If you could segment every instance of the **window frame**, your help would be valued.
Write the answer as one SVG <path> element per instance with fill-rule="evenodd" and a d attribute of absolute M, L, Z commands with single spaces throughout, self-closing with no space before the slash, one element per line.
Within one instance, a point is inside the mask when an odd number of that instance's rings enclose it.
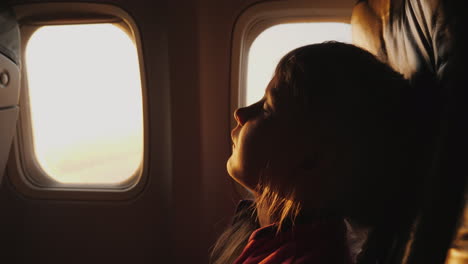
<path fill-rule="evenodd" d="M 115 6 L 104 4 L 74 3 L 49 3 L 47 4 L 32 4 L 16 6 L 15 10 L 20 26 L 22 54 L 25 54 L 26 47 L 31 37 L 41 26 L 82 24 L 103 23 L 110 23 L 122 29 L 135 43 L 138 55 L 142 94 L 143 130 L 143 154 L 141 166 L 127 181 L 114 187 L 94 184 L 62 184 L 52 179 L 43 171 L 34 154 L 33 147 L 33 141 L 28 93 L 27 68 L 24 55 L 22 57 L 20 106 L 22 110 L 19 115 L 16 135 L 13 145 L 12 166 L 8 166 L 8 176 L 12 183 L 22 195 L 32 198 L 48 199 L 89 200 L 128 200 L 133 198 L 143 191 L 147 181 L 148 147 L 148 127 L 147 94 L 145 72 L 140 35 L 138 28 L 131 16 L 123 10 Z"/>

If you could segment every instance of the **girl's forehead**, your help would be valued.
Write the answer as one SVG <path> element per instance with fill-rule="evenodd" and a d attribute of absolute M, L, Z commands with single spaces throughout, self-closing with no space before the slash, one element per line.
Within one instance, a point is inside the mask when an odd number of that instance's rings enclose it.
<path fill-rule="evenodd" d="M 265 100 L 268 102 L 273 104 L 274 102 L 274 101 L 278 100 L 278 97 L 280 97 L 280 88 L 275 81 L 275 78 L 273 78 L 270 82 L 265 91 Z"/>
<path fill-rule="evenodd" d="M 284 92 L 285 89 L 287 85 L 284 80 L 281 80 L 281 78 L 276 72 L 273 77 L 270 81 L 266 89 L 266 93 L 272 95 L 277 95 Z"/>
<path fill-rule="evenodd" d="M 281 80 L 275 76 L 276 77 L 273 77 L 266 89 L 265 93 L 267 97 L 271 97 L 272 100 L 280 100 L 289 99 L 287 98 L 291 96 L 291 91 L 290 86 L 286 81 L 282 80 Z"/>

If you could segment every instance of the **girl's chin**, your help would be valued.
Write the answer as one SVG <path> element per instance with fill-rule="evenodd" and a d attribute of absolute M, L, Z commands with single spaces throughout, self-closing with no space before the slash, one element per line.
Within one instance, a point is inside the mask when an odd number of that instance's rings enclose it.
<path fill-rule="evenodd" d="M 251 191 L 255 190 L 256 186 L 258 182 L 258 179 L 254 179 L 253 180 L 252 175 L 256 175 L 258 173 L 247 173 L 245 169 L 241 168 L 236 161 L 234 154 L 233 154 L 228 160 L 226 164 L 227 171 L 230 177 L 245 188 Z M 251 170 L 246 170 L 249 171 Z"/>

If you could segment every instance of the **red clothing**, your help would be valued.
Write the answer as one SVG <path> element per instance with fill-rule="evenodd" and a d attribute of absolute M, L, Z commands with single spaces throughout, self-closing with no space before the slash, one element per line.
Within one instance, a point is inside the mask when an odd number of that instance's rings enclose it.
<path fill-rule="evenodd" d="M 346 241 L 346 228 L 343 220 L 339 219 L 333 220 L 330 219 L 326 220 L 316 220 L 310 223 L 304 224 L 299 224 L 276 233 L 276 227 L 274 224 L 258 229 L 252 233 L 244 250 L 234 264 L 334 264 L 350 264 L 352 263 Z"/>

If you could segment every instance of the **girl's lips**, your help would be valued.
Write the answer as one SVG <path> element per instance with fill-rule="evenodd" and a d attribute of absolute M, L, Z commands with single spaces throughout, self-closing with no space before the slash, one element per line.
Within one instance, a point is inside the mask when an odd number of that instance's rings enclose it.
<path fill-rule="evenodd" d="M 237 127 L 235 128 L 231 131 L 231 139 L 233 147 L 237 146 L 236 145 L 235 143 L 236 141 Z"/>

